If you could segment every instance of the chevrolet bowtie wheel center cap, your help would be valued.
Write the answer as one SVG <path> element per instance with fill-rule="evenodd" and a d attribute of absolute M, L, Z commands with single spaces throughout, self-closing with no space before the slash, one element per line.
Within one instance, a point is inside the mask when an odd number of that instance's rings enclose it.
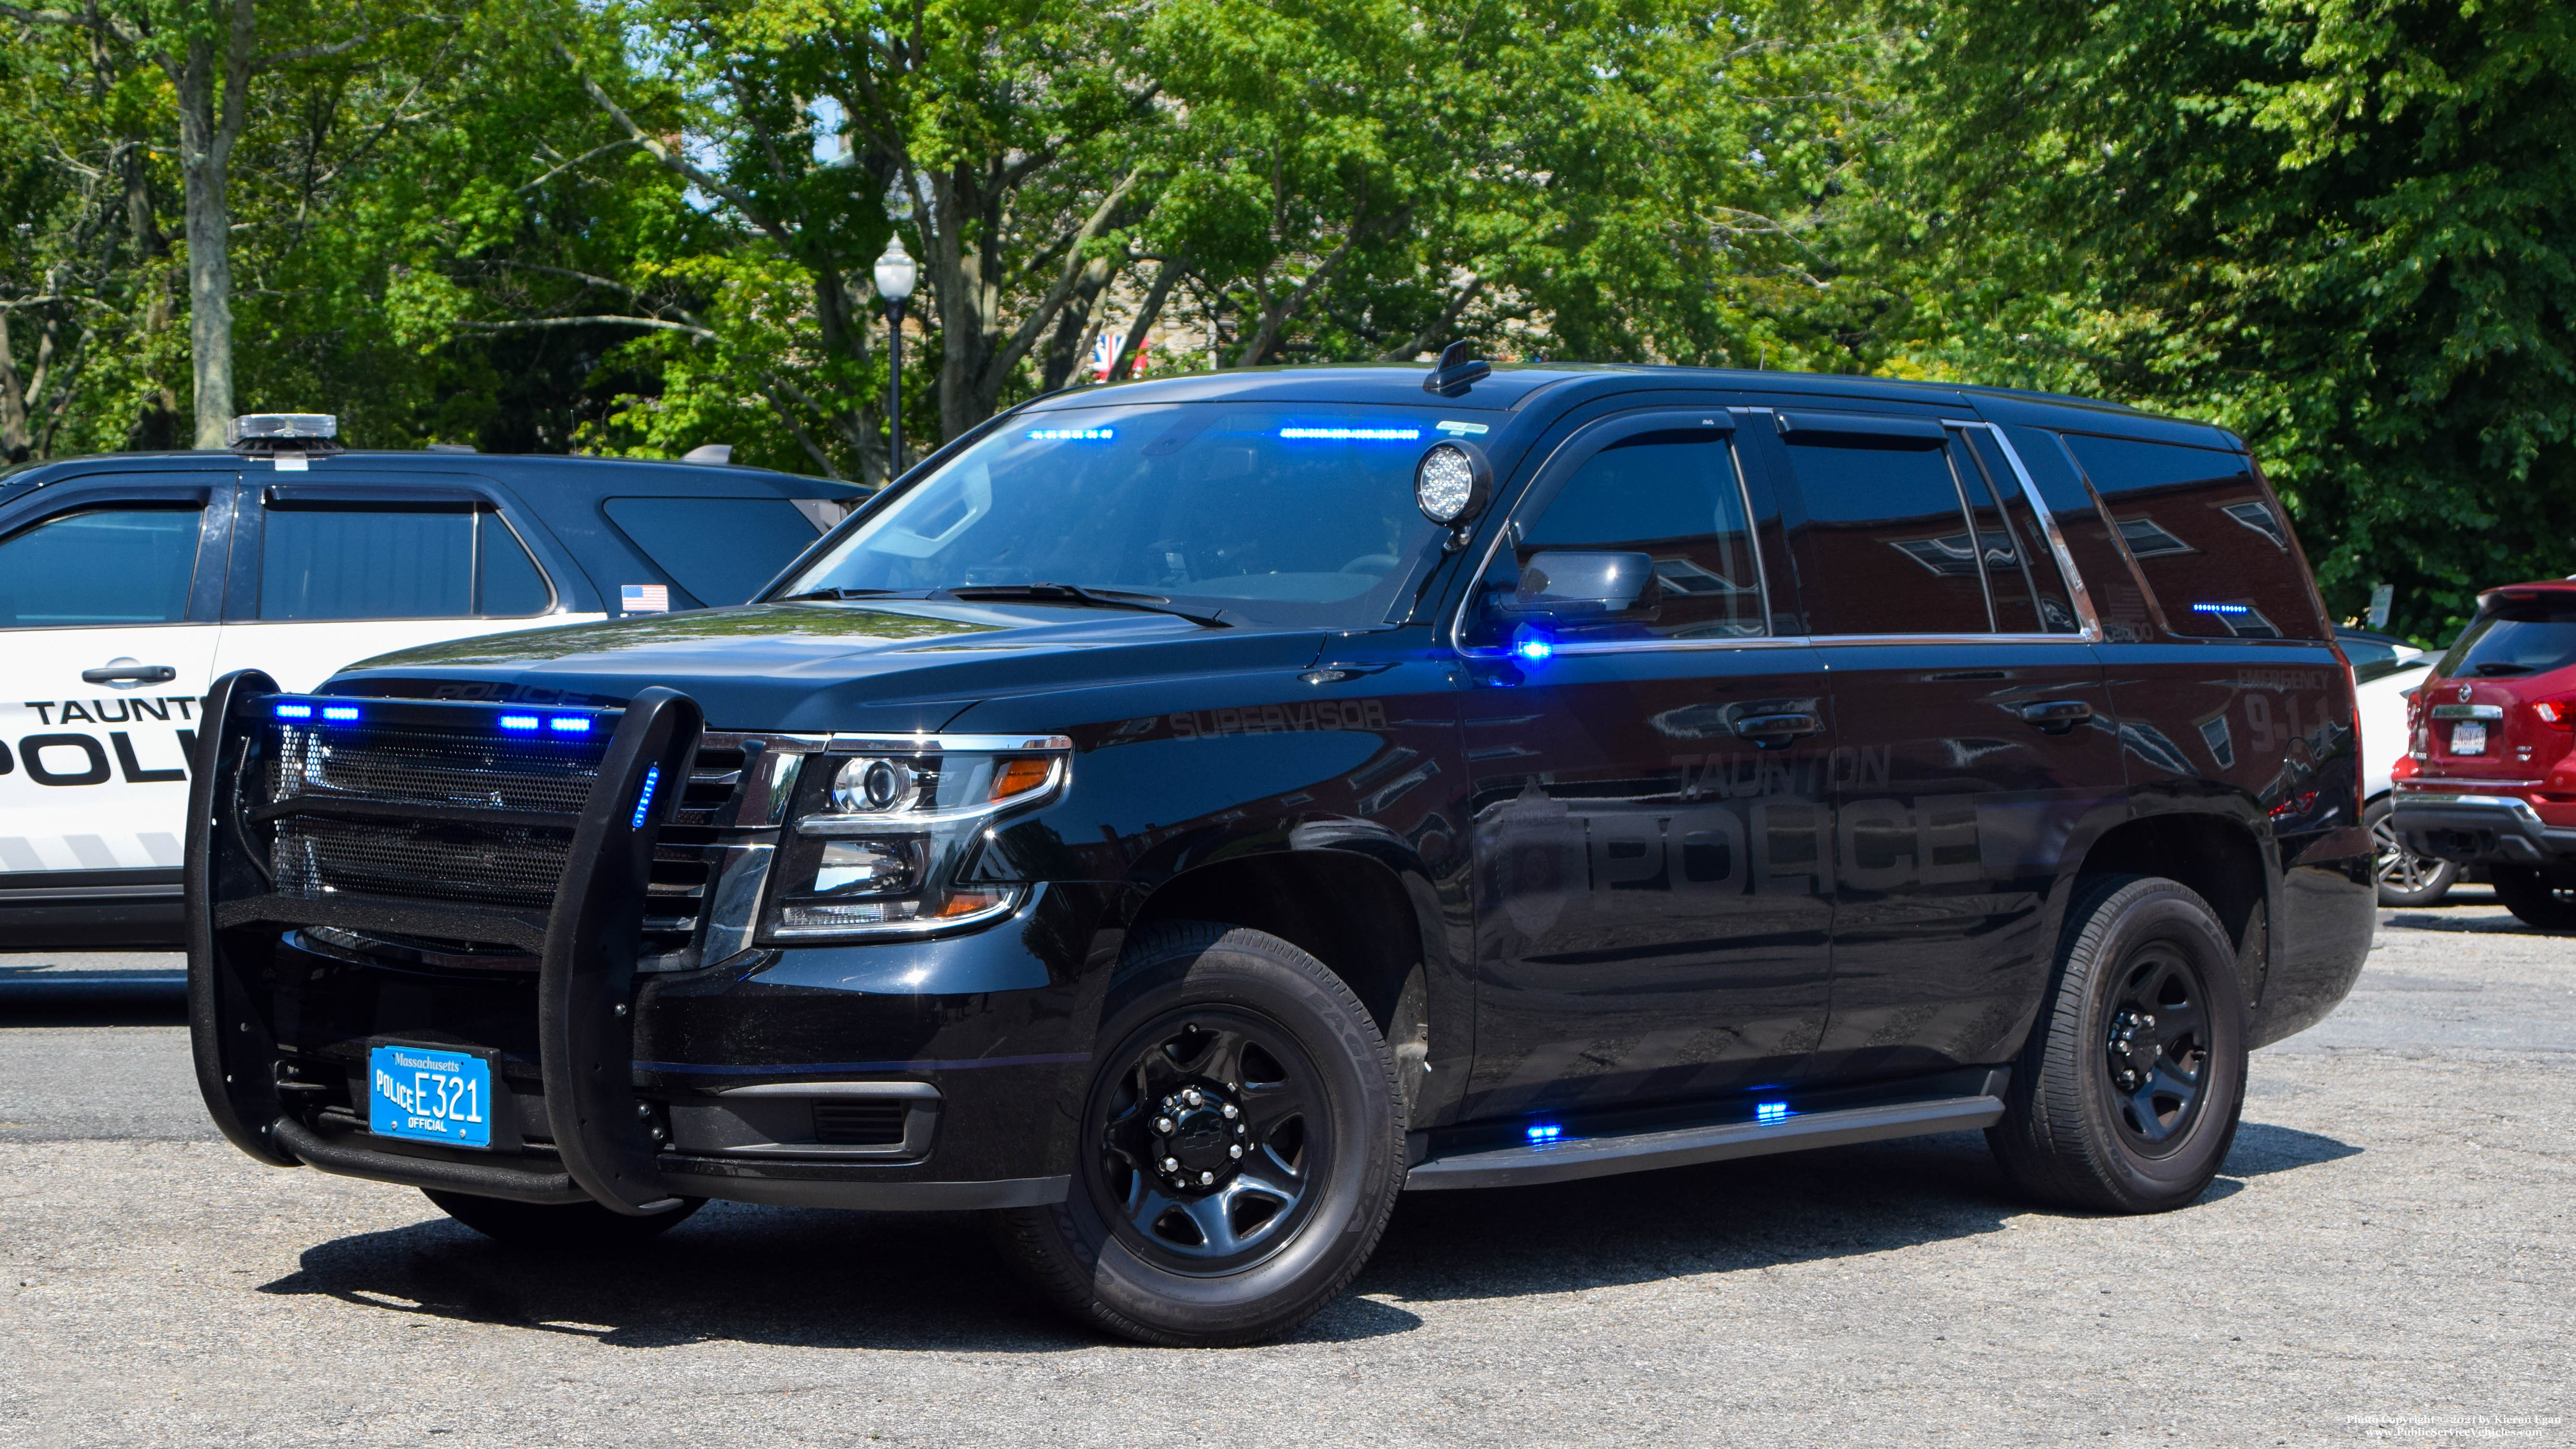
<path fill-rule="evenodd" d="M 1206 1191 L 1230 1177 L 1247 1150 L 1247 1131 L 1240 1108 L 1219 1088 L 1192 1086 L 1161 1097 L 1151 1124 L 1159 1150 L 1154 1166 L 1166 1185 L 1180 1191 Z"/>

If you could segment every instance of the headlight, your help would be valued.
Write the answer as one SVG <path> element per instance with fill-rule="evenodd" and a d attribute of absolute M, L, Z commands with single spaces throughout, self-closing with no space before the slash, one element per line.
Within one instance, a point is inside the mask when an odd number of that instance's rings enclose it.
<path fill-rule="evenodd" d="M 1061 793 L 1069 769 L 1070 741 L 1061 737 L 947 738 L 936 740 L 860 740 L 858 751 L 826 753 L 805 771 L 783 844 L 763 935 L 780 940 L 916 935 L 998 919 L 1018 908 L 1027 886 L 975 878 L 974 867 L 985 833 L 1000 816 L 1044 804 Z"/>

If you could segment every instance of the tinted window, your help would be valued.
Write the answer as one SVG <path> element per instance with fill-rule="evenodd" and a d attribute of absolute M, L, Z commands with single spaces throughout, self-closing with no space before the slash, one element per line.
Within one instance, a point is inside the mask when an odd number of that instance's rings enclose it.
<path fill-rule="evenodd" d="M 2547 672 L 2576 664 L 2576 597 L 2558 596 L 2521 601 L 2501 600 L 2480 612 L 2440 662 L 2438 673 L 2447 678 L 2510 677 Z"/>
<path fill-rule="evenodd" d="M 2208 637 L 2321 637 L 2318 622 L 2285 524 L 2240 455 L 2213 450 L 2066 433 L 2063 438 L 2156 598 L 2170 628 L 2180 634 Z"/>
<path fill-rule="evenodd" d="M 1664 601 L 1652 633 L 1669 637 L 1740 637 L 1764 633 L 1761 582 L 1728 437 L 1720 432 L 1674 431 L 1648 433 L 1615 441 L 1583 461 L 1534 520 L 1521 529 L 1510 557 L 1499 560 L 1491 585 L 1510 588 L 1519 567 L 1539 551 L 1555 549 L 1644 553 L 1653 558 Z"/>
<path fill-rule="evenodd" d="M 185 620 L 201 525 L 200 509 L 188 507 L 104 507 L 53 516 L 0 542 L 0 627 L 23 628 L 178 622 Z"/>
<path fill-rule="evenodd" d="M 1979 633 L 1992 630 L 1977 532 L 1971 526 L 1947 451 L 1938 440 L 1890 439 L 1887 445 L 1858 446 L 1833 433 L 1831 442 L 1807 442 L 1791 432 L 1785 448 L 1806 516 L 1794 543 L 1813 583 L 1804 590 L 1815 634 Z"/>
<path fill-rule="evenodd" d="M 270 621 L 471 617 L 540 613 L 549 603 L 544 581 L 526 551 L 495 513 L 457 505 L 388 503 L 371 505 L 271 506 L 266 514 L 259 617 Z M 477 585 L 477 551 L 483 555 L 482 581 Z"/>
<path fill-rule="evenodd" d="M 704 605 L 742 603 L 819 536 L 812 519 L 795 503 L 785 499 L 624 497 L 608 499 L 603 506 L 616 525 L 677 584 Z"/>

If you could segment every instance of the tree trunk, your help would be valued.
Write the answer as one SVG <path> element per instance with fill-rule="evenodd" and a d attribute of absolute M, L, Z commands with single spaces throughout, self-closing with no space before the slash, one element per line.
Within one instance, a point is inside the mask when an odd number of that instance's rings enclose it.
<path fill-rule="evenodd" d="M 0 307 L 0 461 L 13 464 L 26 461 L 31 445 L 26 407 L 27 397 L 15 366 L 9 331 L 9 312 Z"/>
<path fill-rule="evenodd" d="M 228 186 L 229 157 L 246 121 L 246 97 L 253 61 L 254 26 L 252 0 L 231 0 L 220 71 L 213 41 L 203 34 L 190 40 L 184 58 L 173 74 L 178 102 L 191 313 L 191 335 L 196 449 L 223 449 L 227 425 L 234 416 Z"/>

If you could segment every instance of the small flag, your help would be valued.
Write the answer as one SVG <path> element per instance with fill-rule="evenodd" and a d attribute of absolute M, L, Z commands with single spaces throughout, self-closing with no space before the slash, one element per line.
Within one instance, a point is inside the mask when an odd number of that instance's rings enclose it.
<path fill-rule="evenodd" d="M 621 597 L 623 612 L 630 613 L 668 612 L 670 608 L 668 586 L 660 584 L 621 584 Z"/>
<path fill-rule="evenodd" d="M 1107 380 L 1123 346 L 1123 338 L 1104 330 L 1096 337 L 1092 351 L 1092 363 L 1098 380 L 1103 381 Z"/>

